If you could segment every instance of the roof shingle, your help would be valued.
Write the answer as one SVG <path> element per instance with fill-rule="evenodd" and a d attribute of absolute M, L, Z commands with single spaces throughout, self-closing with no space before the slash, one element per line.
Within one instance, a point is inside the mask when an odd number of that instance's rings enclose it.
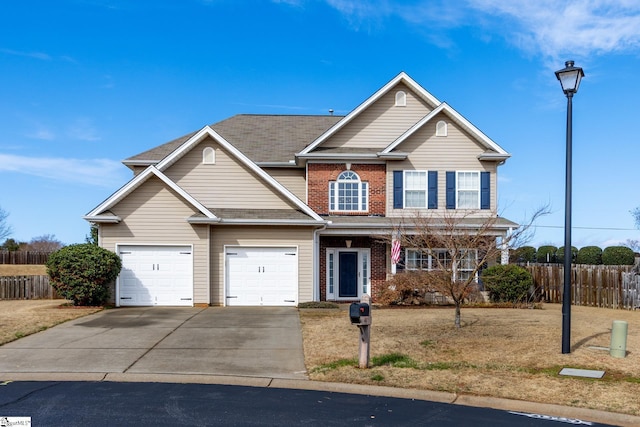
<path fill-rule="evenodd" d="M 295 159 L 295 154 L 303 149 L 328 129 L 341 120 L 343 116 L 297 115 L 262 115 L 240 114 L 211 125 L 213 129 L 255 163 L 274 162 L 287 162 Z M 152 163 L 157 163 L 172 152 L 196 133 L 196 131 L 126 159 L 125 163 L 144 161 Z"/>

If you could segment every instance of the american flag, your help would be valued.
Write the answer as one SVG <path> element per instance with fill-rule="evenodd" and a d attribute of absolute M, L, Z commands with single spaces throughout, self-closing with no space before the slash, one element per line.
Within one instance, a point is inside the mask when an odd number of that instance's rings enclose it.
<path fill-rule="evenodd" d="M 394 239 L 392 243 L 391 252 L 391 259 L 393 264 L 397 264 L 399 262 L 400 258 L 401 247 L 400 246 L 400 240 L 398 239 Z"/>

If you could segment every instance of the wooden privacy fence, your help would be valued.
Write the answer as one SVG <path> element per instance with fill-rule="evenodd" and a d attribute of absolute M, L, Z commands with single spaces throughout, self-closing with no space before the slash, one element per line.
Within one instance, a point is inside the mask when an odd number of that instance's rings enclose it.
<path fill-rule="evenodd" d="M 579 305 L 619 309 L 617 308 L 634 309 L 640 306 L 639 294 L 640 288 L 640 279 L 635 273 L 631 272 L 632 266 L 577 265 L 572 265 L 571 281 L 572 297 L 572 304 Z M 538 299 L 546 302 L 557 303 L 562 302 L 564 279 L 564 270 L 563 265 L 555 264 L 531 264 L 524 267 L 531 271 Z"/>
<path fill-rule="evenodd" d="M 51 252 L 27 251 L 10 251 L 2 250 L 0 253 L 0 264 L 20 264 L 43 265 L 47 262 Z"/>
<path fill-rule="evenodd" d="M 33 299 L 56 299 L 60 298 L 51 286 L 49 282 L 49 277 L 45 275 L 37 276 L 0 276 L 0 300 Z"/>

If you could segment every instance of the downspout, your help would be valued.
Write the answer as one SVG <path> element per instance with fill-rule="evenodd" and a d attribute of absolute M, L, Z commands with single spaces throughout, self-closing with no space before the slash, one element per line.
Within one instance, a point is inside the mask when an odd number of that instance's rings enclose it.
<path fill-rule="evenodd" d="M 313 291 L 312 293 L 313 301 L 320 301 L 319 276 L 320 272 L 319 265 L 320 253 L 319 232 L 326 230 L 327 226 L 333 222 L 328 221 L 323 224 L 323 226 L 314 230 L 313 235 L 313 266 L 312 270 L 313 280 Z"/>

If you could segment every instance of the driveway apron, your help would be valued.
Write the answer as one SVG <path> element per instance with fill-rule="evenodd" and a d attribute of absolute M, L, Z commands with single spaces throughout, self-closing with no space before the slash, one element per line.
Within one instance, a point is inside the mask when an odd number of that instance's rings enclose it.
<path fill-rule="evenodd" d="M 295 379 L 307 379 L 302 346 L 301 326 L 297 309 L 289 307 L 214 307 L 202 308 L 146 307 L 112 309 L 66 323 L 10 343 L 0 346 L 0 373 L 106 373 L 223 375 Z"/>

